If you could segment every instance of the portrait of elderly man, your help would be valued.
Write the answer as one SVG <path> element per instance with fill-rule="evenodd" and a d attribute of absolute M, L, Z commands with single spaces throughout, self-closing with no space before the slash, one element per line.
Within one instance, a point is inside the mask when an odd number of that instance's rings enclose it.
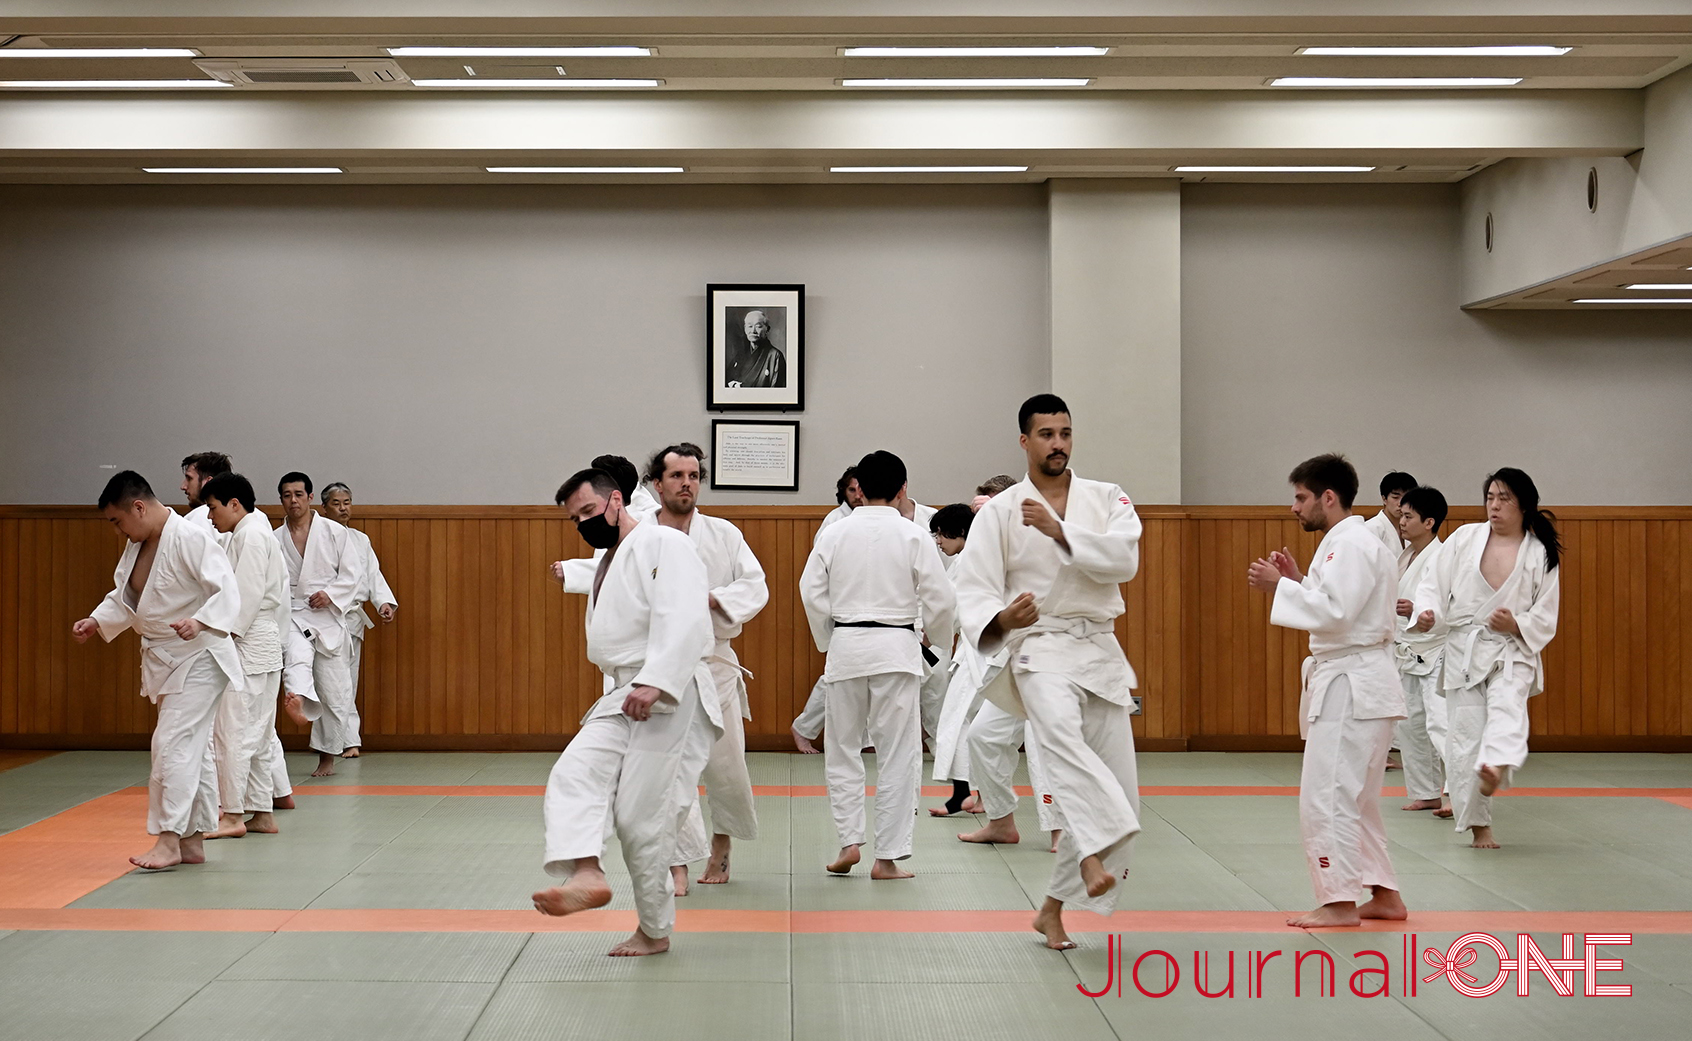
<path fill-rule="evenodd" d="M 768 312 L 762 309 L 751 309 L 741 319 L 741 338 L 732 334 L 733 318 L 729 318 L 731 332 L 724 373 L 725 385 L 730 388 L 783 388 L 787 386 L 787 363 L 784 351 L 771 341 L 772 326 Z"/>

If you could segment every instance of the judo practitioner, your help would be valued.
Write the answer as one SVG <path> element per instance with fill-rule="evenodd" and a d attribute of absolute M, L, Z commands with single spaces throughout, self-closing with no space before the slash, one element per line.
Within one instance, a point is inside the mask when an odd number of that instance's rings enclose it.
<path fill-rule="evenodd" d="M 191 508 L 184 519 L 203 528 L 210 534 L 217 535 L 208 515 L 208 510 L 201 493 L 203 484 L 219 474 L 231 472 L 232 464 L 229 455 L 216 452 L 200 452 L 185 457 L 180 464 L 183 477 L 180 487 Z"/>
<path fill-rule="evenodd" d="M 1133 838 L 1140 830 L 1137 773 L 1130 719 L 1135 676 L 1114 634 L 1115 619 L 1125 611 L 1119 587 L 1137 574 L 1142 526 L 1129 497 L 1116 485 L 1083 479 L 1068 469 L 1074 435 L 1068 406 L 1056 395 L 1038 394 L 1019 409 L 1020 442 L 1030 467 L 1024 480 L 987 502 L 977 514 L 956 571 L 962 633 L 985 658 L 1004 652 L 1007 665 L 988 679 L 983 696 L 1014 716 L 1023 716 L 1044 754 L 1052 793 L 1066 820 L 1045 901 L 1032 924 L 1052 950 L 1073 948 L 1061 918 L 1066 904 L 1108 915 L 1114 909 L 1116 881 L 1127 876 Z"/>
<path fill-rule="evenodd" d="M 1446 542 L 1439 559 L 1424 574 L 1415 598 L 1416 631 L 1444 635 L 1443 684 L 1448 712 L 1447 777 L 1457 831 L 1471 830 L 1474 848 L 1499 848 L 1491 829 L 1491 798 L 1528 756 L 1528 699 L 1544 690 L 1543 651 L 1555 635 L 1559 613 L 1561 544 L 1553 515 L 1540 509 L 1538 488 L 1524 471 L 1505 467 L 1488 476 L 1484 484 L 1487 522 L 1460 526 Z"/>
<path fill-rule="evenodd" d="M 638 470 L 625 456 L 607 454 L 595 457 L 589 467 L 606 473 L 617 485 L 629 512 L 639 519 L 648 519 L 657 510 L 656 501 L 642 486 Z M 551 565 L 553 576 L 561 582 L 564 592 L 588 596 L 604 550 L 596 550 L 591 556 L 558 560 Z"/>
<path fill-rule="evenodd" d="M 1397 556 L 1350 511 L 1358 485 L 1355 469 L 1341 456 L 1328 454 L 1305 460 L 1288 477 L 1295 493 L 1292 510 L 1305 531 L 1324 533 L 1307 576 L 1300 574 L 1288 550 L 1277 551 L 1249 566 L 1248 584 L 1273 596 L 1270 623 L 1309 632 L 1311 654 L 1304 662 L 1299 714 L 1301 735 L 1306 738 L 1300 787 L 1301 834 L 1319 908 L 1288 919 L 1290 927 L 1358 926 L 1363 918 L 1402 920 L 1407 914 L 1398 890 L 1379 807 L 1380 792 L 1394 721 L 1405 717 L 1404 698 L 1392 649 L 1396 633 Z M 1373 895 L 1359 906 L 1358 897 L 1366 889 Z"/>
<path fill-rule="evenodd" d="M 275 720 L 283 665 L 282 637 L 288 626 L 290 611 L 286 568 L 267 518 L 256 510 L 254 488 L 243 475 L 223 473 L 206 482 L 200 490 L 213 525 L 224 537 L 223 544 L 235 576 L 241 600 L 240 614 L 230 633 L 238 652 L 242 673 L 224 695 L 214 727 L 214 746 L 222 811 L 218 827 L 207 838 L 240 838 L 249 832 L 274 833 L 272 777 L 275 765 Z"/>
<path fill-rule="evenodd" d="M 130 627 L 141 636 L 141 691 L 159 710 L 151 747 L 147 831 L 158 839 L 150 851 L 129 860 L 136 866 L 152 870 L 205 862 L 203 836 L 217 825 L 217 777 L 209 746 L 219 703 L 226 689 L 243 677 L 238 653 L 228 634 L 237 623 L 241 605 L 235 574 L 215 538 L 159 502 L 145 478 L 127 469 L 111 477 L 97 502 L 102 515 L 129 541 L 114 573 L 114 588 L 89 616 L 74 623 L 71 634 L 81 644 L 97 633 L 108 643 Z"/>
<path fill-rule="evenodd" d="M 934 779 L 951 783 L 953 791 L 943 808 L 930 808 L 933 816 L 947 816 L 962 812 L 963 804 L 970 796 L 968 748 L 960 738 L 979 705 L 979 680 L 982 669 L 964 661 L 973 657 L 960 647 L 951 662 L 946 693 L 934 739 Z M 942 555 L 942 562 L 950 580 L 958 556 L 966 542 L 974 511 L 964 504 L 954 504 L 939 509 L 930 521 L 931 534 Z"/>
<path fill-rule="evenodd" d="M 586 621 L 587 656 L 609 680 L 612 688 L 594 704 L 552 770 L 544 799 L 546 871 L 567 881 L 532 895 L 536 909 L 550 915 L 565 915 L 607 904 L 612 895 L 600 863 L 608 835 L 615 830 L 630 877 L 640 927 L 608 953 L 614 956 L 643 956 L 668 950 L 676 913 L 670 868 L 677 841 L 677 780 L 691 727 L 712 727 L 703 696 L 715 694 L 705 658 L 713 646 L 707 571 L 687 534 L 639 519 L 625 506 L 618 482 L 603 471 L 589 469 L 573 474 L 556 495 L 588 545 L 604 551 L 590 590 Z"/>
<path fill-rule="evenodd" d="M 822 751 L 814 743 L 822 732 L 825 712 L 824 683 L 820 676 L 814 685 L 800 714 L 789 727 L 797 749 L 804 754 L 818 754 Z M 824 529 L 848 516 L 858 507 L 864 505 L 864 499 L 856 474 L 856 466 L 846 468 L 837 481 L 836 491 L 837 507 L 824 517 L 813 539 L 813 545 Z"/>
<path fill-rule="evenodd" d="M 333 776 L 336 757 L 357 758 L 360 753 L 360 721 L 350 674 L 350 645 L 345 617 L 354 605 L 364 568 L 345 527 L 311 509 L 313 485 L 308 475 L 295 471 L 284 475 L 277 486 L 286 518 L 274 530 L 289 575 L 291 620 L 284 642 L 284 688 L 292 697 L 288 700 L 311 721 L 310 747 L 320 753 L 313 777 Z"/>
<path fill-rule="evenodd" d="M 687 864 L 709 857 L 701 884 L 727 883 L 733 839 L 755 840 L 759 833 L 751 779 L 745 757 L 744 719 L 750 719 L 745 673 L 730 643 L 769 601 L 765 573 L 736 525 L 701 513 L 695 508 L 704 476 L 703 450 L 686 442 L 665 447 L 653 456 L 646 473 L 658 495 L 657 523 L 687 533 L 705 566 L 709 586 L 708 603 L 715 642 L 706 659 L 713 685 L 701 692 L 709 710 L 715 698 L 715 719 L 720 735 L 713 743 L 710 728 L 694 727 L 690 733 L 678 779 L 679 841 L 671 872 L 678 896 L 687 892 Z M 698 789 L 701 782 L 707 791 L 712 825 L 708 848 Z"/>
<path fill-rule="evenodd" d="M 363 645 L 366 633 L 376 626 L 365 610 L 366 603 L 375 608 L 377 616 L 383 624 L 391 623 L 397 611 L 397 601 L 381 571 L 380 565 L 368 534 L 350 525 L 353 505 L 350 489 L 345 483 L 336 482 L 324 487 L 321 497 L 324 515 L 345 527 L 354 555 L 361 567 L 359 584 L 355 597 L 355 607 L 346 614 L 346 631 L 350 641 L 349 670 L 350 682 L 356 695 L 358 688 Z"/>
<path fill-rule="evenodd" d="M 895 505 L 906 489 L 906 468 L 897 455 L 880 450 L 865 456 L 856 469 L 866 504 L 819 535 L 799 579 L 801 597 L 816 645 L 825 653 L 825 770 L 840 853 L 827 870 L 843 875 L 859 862 L 866 835 L 864 736 L 874 745 L 877 756 L 875 855 L 870 878 L 884 880 L 913 877 L 895 863 L 910 857 L 921 783 L 920 682 L 924 667 L 919 622 L 929 643 L 951 649 L 956 598 L 931 537 L 902 516 Z"/>
<path fill-rule="evenodd" d="M 1450 812 L 1442 810 L 1446 724 L 1447 715 L 1444 693 L 1440 688 L 1443 637 L 1412 629 L 1414 596 L 1426 571 L 1438 558 L 1443 545 L 1437 534 L 1449 510 L 1444 496 L 1434 487 L 1420 487 L 1404 492 L 1400 505 L 1400 531 L 1408 546 L 1400 557 L 1397 605 L 1398 633 L 1394 650 L 1406 699 L 1406 718 L 1395 726 L 1395 743 L 1401 751 L 1405 785 L 1411 801 L 1401 808 L 1408 811 L 1434 810 L 1438 816 L 1450 817 Z"/>
<path fill-rule="evenodd" d="M 1400 505 L 1403 494 L 1418 486 L 1416 479 L 1408 473 L 1396 471 L 1387 474 L 1381 479 L 1379 487 L 1382 505 L 1380 511 L 1366 522 L 1367 529 L 1378 538 L 1396 555 L 1404 550 L 1404 543 L 1399 529 L 1400 515 Z"/>

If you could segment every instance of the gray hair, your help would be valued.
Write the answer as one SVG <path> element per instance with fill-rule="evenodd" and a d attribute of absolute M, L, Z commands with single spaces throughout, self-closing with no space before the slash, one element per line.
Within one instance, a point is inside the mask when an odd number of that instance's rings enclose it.
<path fill-rule="evenodd" d="M 322 489 L 320 495 L 320 501 L 326 500 L 329 496 L 337 491 L 344 492 L 351 498 L 351 494 L 350 487 L 343 482 L 333 482 Z"/>

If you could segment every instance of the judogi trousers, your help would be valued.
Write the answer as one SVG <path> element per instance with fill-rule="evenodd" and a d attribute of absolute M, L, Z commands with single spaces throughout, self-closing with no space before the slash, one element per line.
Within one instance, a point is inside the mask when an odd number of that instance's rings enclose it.
<path fill-rule="evenodd" d="M 291 782 L 288 773 L 284 750 L 279 738 L 273 727 L 270 739 L 271 750 L 270 754 L 271 766 L 269 792 L 272 800 L 292 796 Z M 273 722 L 275 717 L 275 705 L 273 700 L 271 715 Z"/>
<path fill-rule="evenodd" d="M 634 721 L 620 711 L 629 690 L 621 685 L 598 701 L 552 769 L 543 803 L 545 830 L 545 870 L 556 877 L 570 878 L 577 859 L 603 856 L 607 835 L 614 831 L 620 842 L 642 931 L 651 938 L 668 937 L 675 921 L 674 891 L 669 871 L 677 844 L 677 779 L 689 731 L 698 725 L 710 729 L 696 684 L 689 684 L 674 712 L 654 713 L 645 721 Z"/>
<path fill-rule="evenodd" d="M 1478 793 L 1478 767 L 1484 764 L 1499 768 L 1504 776 L 1500 788 L 1509 788 L 1510 772 L 1524 764 L 1528 756 L 1529 719 L 1527 705 L 1533 677 L 1532 666 L 1518 662 L 1488 676 L 1482 683 L 1459 691 L 1447 691 L 1449 718 L 1447 771 L 1456 831 L 1491 825 L 1491 798 Z"/>
<path fill-rule="evenodd" d="M 253 812 L 252 803 L 262 799 L 264 811 L 271 809 L 271 745 L 281 672 L 273 672 L 244 676 L 239 684 L 232 683 L 221 700 L 214 728 L 214 756 L 217 768 L 220 806 L 223 813 Z M 262 788 L 262 794 L 249 789 Z"/>
<path fill-rule="evenodd" d="M 251 750 L 244 792 L 244 804 L 239 805 L 239 811 L 252 813 L 273 811 L 274 776 L 279 766 L 286 783 L 286 765 L 280 764 L 281 750 L 275 727 L 281 676 L 280 670 L 248 677 L 247 683 L 258 688 L 257 700 L 254 711 L 249 718 L 248 746 Z"/>
<path fill-rule="evenodd" d="M 877 791 L 875 799 L 875 858 L 897 861 L 911 856 L 921 781 L 920 677 L 905 673 L 881 673 L 829 683 L 826 695 L 825 769 L 833 818 L 841 847 L 863 844 L 866 838 L 865 773 L 862 751 L 865 731 L 877 755 Z"/>
<path fill-rule="evenodd" d="M 945 699 L 948 677 L 947 669 L 927 665 L 925 660 L 920 686 L 920 718 L 923 731 L 932 742 L 938 739 L 940 720 Z"/>
<path fill-rule="evenodd" d="M 1427 675 L 1399 674 L 1406 697 L 1406 718 L 1395 723 L 1394 743 L 1400 750 L 1405 783 L 1409 798 L 1417 800 L 1438 800 L 1444 787 L 1444 761 L 1445 699 L 1437 693 L 1441 676 L 1437 672 Z M 1441 740 L 1436 744 L 1433 736 L 1436 716 Z"/>
<path fill-rule="evenodd" d="M 1054 799 L 1063 812 L 1065 825 L 1046 894 L 1068 905 L 1106 915 L 1114 911 L 1120 884 L 1099 898 L 1089 897 L 1079 869 L 1086 856 L 1098 855 L 1107 871 L 1120 880 L 1128 876 L 1133 838 L 1140 832 L 1137 768 L 1131 725 L 1131 707 L 1105 701 L 1059 674 L 1019 671 L 1014 678 L 1035 740 L 1039 744 Z"/>
<path fill-rule="evenodd" d="M 708 724 L 702 729 L 707 754 L 697 781 L 704 786 L 711 817 L 710 834 L 722 834 L 738 840 L 756 840 L 759 832 L 751 780 L 745 757 L 744 719 L 742 713 L 742 672 L 726 662 L 713 661 L 709 663 L 723 723 L 723 734 L 711 742 L 714 731 Z M 709 840 L 696 784 L 691 789 L 691 797 L 678 841 L 677 864 L 689 864 L 709 856 Z M 681 795 L 686 799 L 690 793 L 688 784 L 682 786 Z"/>
<path fill-rule="evenodd" d="M 1394 719 L 1352 719 L 1351 681 L 1343 675 L 1336 677 L 1324 696 L 1320 714 L 1309 726 L 1300 782 L 1300 828 L 1317 903 L 1358 902 L 1369 886 L 1399 889 L 1391 863 L 1380 808 L 1380 793 Z"/>
<path fill-rule="evenodd" d="M 190 663 L 183 690 L 158 697 L 157 720 L 151 743 L 147 831 L 154 836 L 166 832 L 182 836 L 214 830 L 218 821 L 218 796 L 216 764 L 210 748 L 220 701 L 231 682 L 210 653 L 203 653 Z"/>
<path fill-rule="evenodd" d="M 313 720 L 309 745 L 314 750 L 331 755 L 340 755 L 348 748 L 361 746 L 360 721 L 350 670 L 351 654 L 350 639 L 334 652 L 327 652 L 309 640 L 296 629 L 291 628 L 286 636 L 285 684 L 288 691 L 301 693 L 312 692 L 321 706 L 321 714 Z"/>
<path fill-rule="evenodd" d="M 808 740 L 815 741 L 824 728 L 826 713 L 826 684 L 820 677 L 815 684 L 800 715 L 793 722 L 792 729 Z"/>
<path fill-rule="evenodd" d="M 983 812 L 991 819 L 996 820 L 1014 813 L 1019 800 L 1014 788 L 1014 775 L 1019 759 L 1018 746 L 1026 746 L 1030 782 L 1034 791 L 1040 828 L 1046 832 L 1065 828 L 1036 742 L 1028 735 L 1023 720 L 1018 719 L 991 702 L 984 701 L 969 726 L 966 744 L 972 784 L 980 794 Z"/>

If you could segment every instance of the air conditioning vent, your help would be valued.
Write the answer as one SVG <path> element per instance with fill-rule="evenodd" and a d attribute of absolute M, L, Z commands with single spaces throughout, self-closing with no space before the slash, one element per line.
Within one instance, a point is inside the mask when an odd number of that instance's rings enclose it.
<path fill-rule="evenodd" d="M 238 86 L 339 89 L 406 84 L 410 79 L 393 59 L 359 58 L 338 59 L 288 58 L 253 58 L 249 59 L 198 59 L 193 63 L 212 77 Z"/>

